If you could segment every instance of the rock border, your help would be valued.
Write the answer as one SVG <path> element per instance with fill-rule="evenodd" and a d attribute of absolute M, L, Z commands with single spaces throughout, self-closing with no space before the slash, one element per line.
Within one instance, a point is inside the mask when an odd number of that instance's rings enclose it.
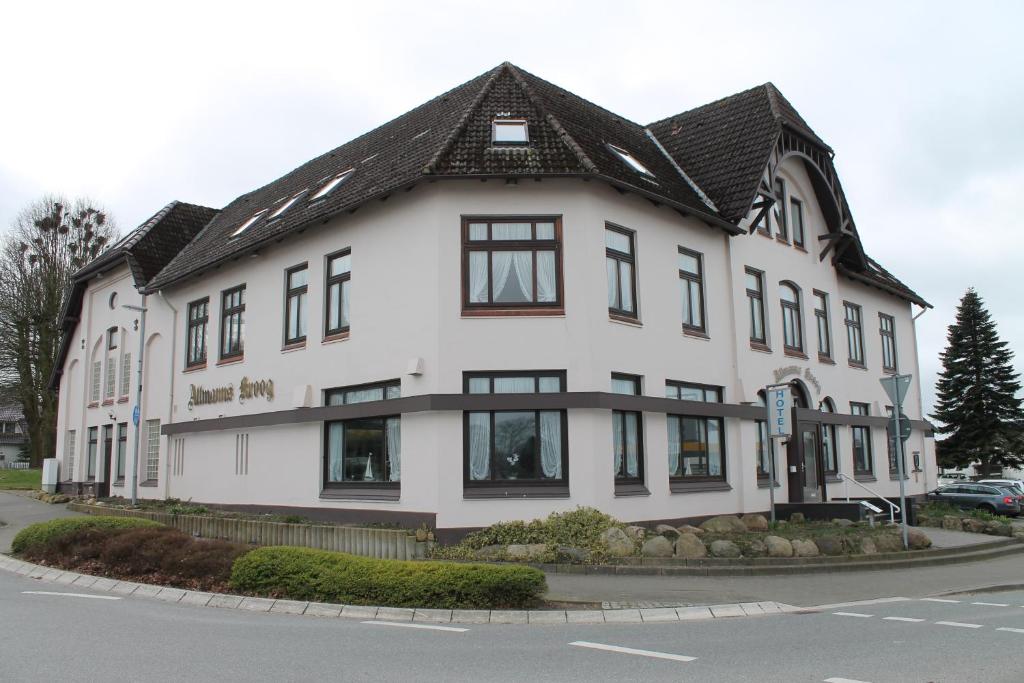
<path fill-rule="evenodd" d="M 134 596 L 194 606 L 302 616 L 445 625 L 521 624 L 530 625 L 624 623 L 660 623 L 808 612 L 812 610 L 769 601 L 705 606 L 572 610 L 464 610 L 405 608 L 348 605 L 274 599 L 186 590 L 177 588 L 100 577 L 33 564 L 5 555 L 0 555 L 0 569 L 30 578 L 62 585 L 107 592 L 122 596 Z"/>

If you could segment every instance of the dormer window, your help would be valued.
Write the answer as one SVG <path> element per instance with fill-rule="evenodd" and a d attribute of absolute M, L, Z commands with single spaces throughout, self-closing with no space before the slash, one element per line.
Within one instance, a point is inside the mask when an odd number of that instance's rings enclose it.
<path fill-rule="evenodd" d="M 334 190 L 339 185 L 343 182 L 353 173 L 353 169 L 348 169 L 329 180 L 310 200 L 316 200 L 324 197 Z"/>
<path fill-rule="evenodd" d="M 492 134 L 493 144 L 498 145 L 525 145 L 529 143 L 528 127 L 526 119 L 494 119 L 492 127 Z"/>
<path fill-rule="evenodd" d="M 621 148 L 608 144 L 608 148 L 633 170 L 643 175 L 652 178 L 656 177 L 646 167 L 629 152 Z"/>
<path fill-rule="evenodd" d="M 306 188 L 292 196 L 291 198 L 286 201 L 269 216 L 270 219 L 274 219 L 279 217 L 284 213 L 300 198 L 308 192 L 308 188 Z"/>
<path fill-rule="evenodd" d="M 267 210 L 263 209 L 255 214 L 247 220 L 237 229 L 229 237 L 234 238 L 240 235 L 244 232 L 259 220 L 266 214 Z"/>

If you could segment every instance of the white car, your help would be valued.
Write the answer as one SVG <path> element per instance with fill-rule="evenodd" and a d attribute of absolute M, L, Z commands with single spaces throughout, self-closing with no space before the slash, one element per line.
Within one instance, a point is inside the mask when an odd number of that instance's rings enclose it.
<path fill-rule="evenodd" d="M 1024 480 L 1016 479 L 983 479 L 975 483 L 994 485 L 1003 487 L 1008 486 L 1013 486 L 1020 490 L 1021 493 L 1024 493 Z"/>

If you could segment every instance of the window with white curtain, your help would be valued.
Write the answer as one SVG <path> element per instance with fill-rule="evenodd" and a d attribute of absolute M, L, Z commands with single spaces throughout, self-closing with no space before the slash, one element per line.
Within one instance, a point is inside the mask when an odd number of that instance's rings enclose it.
<path fill-rule="evenodd" d="M 780 300 L 782 311 L 784 349 L 802 354 L 803 347 L 802 312 L 800 300 L 800 292 L 795 285 L 789 282 L 781 282 L 780 287 Z"/>
<path fill-rule="evenodd" d="M 608 305 L 610 315 L 637 319 L 637 310 L 635 289 L 636 275 L 635 270 L 636 266 L 634 242 L 634 232 L 620 227 L 608 224 L 605 231 Z"/>
<path fill-rule="evenodd" d="M 325 337 L 347 334 L 350 330 L 351 259 L 351 249 L 347 248 L 327 257 L 326 274 L 326 304 Z"/>
<path fill-rule="evenodd" d="M 401 478 L 401 417 L 382 408 L 382 416 L 376 416 L 325 422 L 325 436 L 324 487 L 371 485 L 375 487 L 399 486 Z M 394 381 L 333 389 L 325 391 L 325 405 L 345 405 L 401 398 L 400 381 Z"/>
<path fill-rule="evenodd" d="M 561 304 L 561 226 L 559 217 L 545 218 L 522 218 L 494 221 L 482 218 L 465 219 L 463 223 L 463 311 L 499 311 L 505 309 L 559 309 Z"/>
<path fill-rule="evenodd" d="M 642 412 L 633 411 L 612 410 L 613 439 L 613 452 L 616 484 L 623 483 L 643 483 L 643 447 Z M 641 395 L 641 377 L 616 373 L 612 375 L 611 384 L 612 393 L 628 395 Z"/>
<path fill-rule="evenodd" d="M 510 484 L 566 484 L 568 480 L 566 410 L 541 410 L 524 407 L 523 409 L 490 411 L 472 410 L 464 413 L 464 481 L 467 486 L 506 486 Z M 556 393 L 565 392 L 565 374 L 560 372 L 501 372 L 497 373 L 466 373 L 464 391 L 468 394 L 525 394 Z"/>
<path fill-rule="evenodd" d="M 669 469 L 670 481 L 726 481 L 724 421 L 721 417 L 713 417 L 671 414 L 667 416 Z M 668 381 L 666 385 L 666 397 L 683 401 L 695 401 L 713 403 L 722 403 L 722 388 L 696 384 L 690 384 Z"/>
<path fill-rule="evenodd" d="M 770 477 L 772 468 L 771 459 L 774 452 L 774 440 L 769 436 L 767 419 L 755 419 L 756 432 L 757 478 L 766 480 Z M 764 390 L 757 393 L 755 405 L 767 409 Z M 775 477 L 778 479 L 778 472 Z"/>

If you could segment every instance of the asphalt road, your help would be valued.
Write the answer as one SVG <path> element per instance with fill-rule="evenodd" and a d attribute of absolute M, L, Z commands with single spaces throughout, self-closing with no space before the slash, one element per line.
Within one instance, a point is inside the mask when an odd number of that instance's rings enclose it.
<path fill-rule="evenodd" d="M 830 608 L 814 614 L 771 615 L 667 624 L 480 626 L 443 630 L 334 619 L 253 613 L 166 603 L 144 598 L 112 596 L 0 572 L 0 681 L 107 681 L 113 677 L 136 681 L 281 681 L 329 679 L 349 681 L 586 681 L 631 680 L 656 681 L 987 681 L 1021 681 L 1024 657 L 1024 591 L 946 597 L 949 602 L 916 599 Z"/>

